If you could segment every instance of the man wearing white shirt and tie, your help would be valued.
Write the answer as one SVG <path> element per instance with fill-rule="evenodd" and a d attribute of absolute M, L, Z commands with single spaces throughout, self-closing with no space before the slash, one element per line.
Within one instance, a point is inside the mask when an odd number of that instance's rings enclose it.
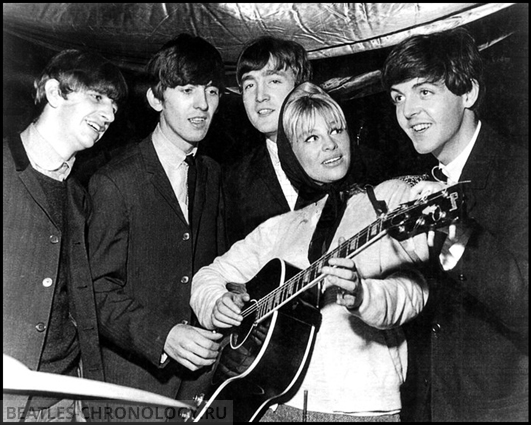
<path fill-rule="evenodd" d="M 160 114 L 158 123 L 152 134 L 137 145 L 129 146 L 127 151 L 96 172 L 90 181 L 89 189 L 94 205 L 94 213 L 89 224 L 89 250 L 103 343 L 103 356 L 107 381 L 154 392 L 171 398 L 190 399 L 183 392 L 195 378 L 194 372 L 213 364 L 218 354 L 221 335 L 196 327 L 189 303 L 191 279 L 194 273 L 224 251 L 224 232 L 220 166 L 209 157 L 198 155 L 192 163 L 189 156 L 195 156 L 198 144 L 205 138 L 217 108 L 223 87 L 224 69 L 220 53 L 203 38 L 182 34 L 164 45 L 149 62 L 147 69 L 149 88 L 146 94 L 150 106 Z M 173 419 L 163 408 L 158 414 L 140 420 L 162 420 Z M 124 422 L 134 419 L 125 414 Z"/>
<path fill-rule="evenodd" d="M 394 48 L 383 66 L 382 80 L 396 108 L 397 120 L 419 153 L 432 153 L 439 161 L 440 171 L 448 177 L 448 182 L 421 182 L 411 190 L 414 197 L 459 181 L 470 181 L 465 187 L 467 221 L 445 240 L 439 255 L 434 258 L 439 264 L 427 307 L 415 322 L 408 336 L 412 373 L 403 389 L 404 409 L 411 409 L 407 420 L 458 421 L 528 421 L 528 312 L 529 308 L 528 219 L 528 151 L 504 138 L 479 119 L 477 110 L 483 93 L 482 61 L 474 40 L 466 30 L 460 28 L 441 33 L 411 37 Z"/>

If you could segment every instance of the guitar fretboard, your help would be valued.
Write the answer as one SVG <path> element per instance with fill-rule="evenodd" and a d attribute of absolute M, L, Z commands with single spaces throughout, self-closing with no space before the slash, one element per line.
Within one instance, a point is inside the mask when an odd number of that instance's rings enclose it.
<path fill-rule="evenodd" d="M 336 257 L 348 258 L 353 256 L 385 234 L 383 227 L 384 220 L 378 219 L 349 239 L 344 242 L 335 249 L 324 255 L 314 262 L 307 269 L 303 270 L 248 308 L 242 312 L 243 317 L 256 313 L 256 322 L 261 321 L 300 294 L 322 281 L 325 277 L 321 271 L 324 266 L 328 264 L 329 259 Z"/>

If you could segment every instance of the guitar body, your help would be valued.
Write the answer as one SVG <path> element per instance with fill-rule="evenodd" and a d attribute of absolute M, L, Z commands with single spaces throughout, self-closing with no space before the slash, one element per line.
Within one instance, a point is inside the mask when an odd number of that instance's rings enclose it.
<path fill-rule="evenodd" d="M 267 407 L 277 402 L 296 388 L 297 381 L 307 364 L 319 325 L 321 316 L 316 301 L 311 303 L 299 296 L 273 313 L 257 325 L 255 325 L 254 315 L 245 318 L 240 327 L 232 329 L 232 333 L 226 339 L 214 370 L 211 374 L 211 385 L 198 408 L 194 421 L 208 421 L 224 408 L 233 412 L 232 422 L 256 421 L 261 417 Z M 251 298 L 249 305 L 265 296 L 301 270 L 296 268 L 279 259 L 275 259 L 266 264 L 261 270 L 246 286 Z"/>

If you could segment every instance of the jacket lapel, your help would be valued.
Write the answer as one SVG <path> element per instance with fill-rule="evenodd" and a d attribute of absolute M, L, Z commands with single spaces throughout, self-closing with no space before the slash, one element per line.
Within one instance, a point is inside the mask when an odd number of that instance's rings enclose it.
<path fill-rule="evenodd" d="M 52 223 L 57 227 L 57 225 L 50 214 L 50 207 L 46 196 L 37 178 L 30 168 L 31 166 L 30 162 L 22 143 L 20 136 L 16 138 L 9 138 L 8 140 L 10 148 L 14 161 L 18 176 L 30 195 L 44 212 Z"/>
<path fill-rule="evenodd" d="M 270 156 L 265 143 L 262 143 L 253 158 L 251 169 L 254 170 L 257 180 L 261 181 L 263 186 L 269 191 L 282 208 L 287 211 L 291 210 L 288 204 L 279 182 Z"/>
<path fill-rule="evenodd" d="M 470 191 L 467 191 L 467 209 L 469 213 L 472 211 L 479 199 L 483 197 L 492 171 L 494 168 L 492 163 L 498 155 L 502 154 L 500 150 L 501 145 L 492 130 L 484 123 L 483 123 L 475 145 L 466 163 L 461 176 L 461 181 L 470 181 Z"/>
<path fill-rule="evenodd" d="M 189 216 L 192 229 L 194 245 L 197 239 L 197 235 L 199 228 L 206 198 L 206 192 L 208 176 L 208 168 L 204 165 L 203 159 L 200 155 L 196 155 L 197 178 L 195 187 L 194 202 L 192 208 L 192 212 Z"/>
<path fill-rule="evenodd" d="M 157 155 L 150 136 L 140 144 L 139 148 L 143 158 L 150 181 L 159 192 L 165 200 L 172 208 L 179 218 L 186 224 L 188 224 L 184 216 L 172 187 L 168 178 Z"/>

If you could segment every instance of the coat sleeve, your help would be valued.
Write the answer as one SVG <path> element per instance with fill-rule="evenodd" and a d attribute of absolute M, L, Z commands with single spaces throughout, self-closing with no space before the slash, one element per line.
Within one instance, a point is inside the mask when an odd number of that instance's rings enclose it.
<path fill-rule="evenodd" d="M 128 244 L 130 243 L 130 217 L 123 195 L 113 180 L 104 174 L 97 173 L 92 177 L 89 186 L 93 209 L 89 222 L 88 242 L 89 246 L 89 257 L 93 275 L 100 331 L 104 337 L 123 349 L 134 352 L 159 366 L 167 335 L 175 323 L 171 320 L 144 306 L 127 291 Z"/>

